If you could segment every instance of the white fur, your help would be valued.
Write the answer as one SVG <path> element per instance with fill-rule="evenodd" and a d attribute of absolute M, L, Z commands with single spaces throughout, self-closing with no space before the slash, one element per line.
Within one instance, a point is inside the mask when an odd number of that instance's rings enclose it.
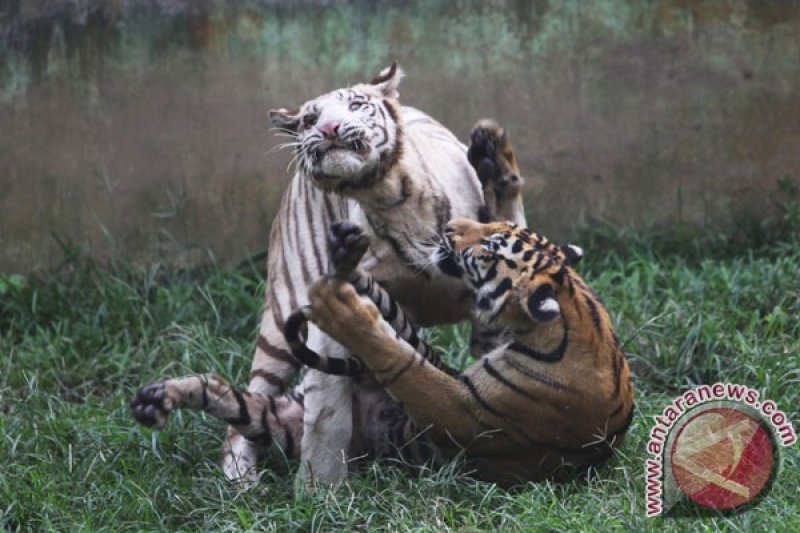
<path fill-rule="evenodd" d="M 370 171 L 377 165 L 378 159 L 375 154 L 370 154 L 372 157 L 366 159 L 359 156 L 351 151 L 338 149 L 334 149 L 327 152 L 322 158 L 320 165 L 320 170 L 328 175 L 335 176 L 361 176 L 366 172 Z"/>

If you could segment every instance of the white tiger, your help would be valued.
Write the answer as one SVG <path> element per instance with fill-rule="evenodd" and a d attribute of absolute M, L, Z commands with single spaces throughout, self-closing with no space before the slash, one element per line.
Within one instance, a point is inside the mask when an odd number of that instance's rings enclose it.
<path fill-rule="evenodd" d="M 398 103 L 398 85 L 404 73 L 394 63 L 371 82 L 337 90 L 304 103 L 299 109 L 269 111 L 272 124 L 291 139 L 297 170 L 285 194 L 270 233 L 266 302 L 247 392 L 239 392 L 215 374 L 168 380 L 142 388 L 130 405 L 137 419 L 144 424 L 162 426 L 171 410 L 178 408 L 202 409 L 227 421 L 231 425 L 224 447 L 224 473 L 232 479 L 254 480 L 258 446 L 275 442 L 290 456 L 299 454 L 304 468 L 299 471 L 304 480 L 335 484 L 346 478 L 347 459 L 363 453 L 380 454 L 388 429 L 396 420 L 391 414 L 402 411 L 372 379 L 358 380 L 308 370 L 301 384 L 285 395 L 300 366 L 290 353 L 282 332 L 286 317 L 308 301 L 308 288 L 331 267 L 326 238 L 333 221 L 348 220 L 368 230 L 372 244 L 360 266 L 396 298 L 420 326 L 457 322 L 470 317 L 470 303 L 460 284 L 428 267 L 430 244 L 452 217 L 486 218 L 488 212 L 524 225 L 525 221 L 517 187 L 512 201 L 501 202 L 492 194 L 493 205 L 485 206 L 482 186 L 467 158 L 466 149 L 451 132 L 423 112 Z M 349 356 L 342 346 L 311 325 L 306 344 L 317 353 L 342 358 Z"/>

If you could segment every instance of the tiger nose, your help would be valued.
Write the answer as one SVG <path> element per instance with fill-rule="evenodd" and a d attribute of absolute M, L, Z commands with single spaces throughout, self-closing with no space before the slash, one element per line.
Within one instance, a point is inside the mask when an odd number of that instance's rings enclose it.
<path fill-rule="evenodd" d="M 325 138 L 332 139 L 336 138 L 338 135 L 338 130 L 340 125 L 340 121 L 328 121 L 317 127 L 321 132 Z"/>

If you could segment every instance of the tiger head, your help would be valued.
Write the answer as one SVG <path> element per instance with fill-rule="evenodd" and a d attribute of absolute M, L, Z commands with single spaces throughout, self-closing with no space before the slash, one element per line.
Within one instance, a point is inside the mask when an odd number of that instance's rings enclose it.
<path fill-rule="evenodd" d="M 463 279 L 473 292 L 476 313 L 482 321 L 491 322 L 498 320 L 506 325 L 526 327 L 532 320 L 537 323 L 548 323 L 560 316 L 559 293 L 568 275 L 567 268 L 579 261 L 583 255 L 582 249 L 573 245 L 557 246 L 545 238 L 509 222 L 482 223 L 460 218 L 449 221 L 432 259 L 443 273 Z"/>
<path fill-rule="evenodd" d="M 298 168 L 324 190 L 344 190 L 349 187 L 363 188 L 380 179 L 397 158 L 401 148 L 401 134 L 397 113 L 398 86 L 404 72 L 394 62 L 369 83 L 364 83 L 333 91 L 306 102 L 297 110 L 278 109 L 269 111 L 270 119 L 275 128 L 292 139 L 285 146 L 293 147 Z"/>

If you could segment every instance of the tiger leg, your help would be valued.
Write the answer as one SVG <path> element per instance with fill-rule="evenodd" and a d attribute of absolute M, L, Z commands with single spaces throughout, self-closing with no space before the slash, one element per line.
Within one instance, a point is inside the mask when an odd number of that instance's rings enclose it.
<path fill-rule="evenodd" d="M 222 467 L 225 478 L 238 483 L 245 487 L 253 485 L 257 480 L 257 471 L 256 467 L 258 455 L 262 451 L 263 447 L 238 432 L 232 426 L 228 426 L 222 448 Z"/>
<path fill-rule="evenodd" d="M 353 443 L 351 447 L 351 456 L 356 457 L 362 456 L 377 460 L 386 459 L 401 459 L 406 463 L 414 465 L 429 465 L 441 458 L 437 449 L 429 439 L 425 428 L 419 429 L 409 417 L 402 404 L 392 399 L 384 387 L 379 384 L 371 375 L 365 374 L 356 384 L 353 398 L 354 428 Z"/>
<path fill-rule="evenodd" d="M 448 374 L 455 375 L 457 371 L 449 367 L 441 358 L 441 354 L 419 336 L 420 329 L 413 322 L 397 301 L 376 281 L 370 276 L 356 271 L 349 281 L 353 286 L 358 294 L 371 300 L 377 307 L 383 319 L 387 322 L 400 338 L 406 342 L 427 361 Z"/>
<path fill-rule="evenodd" d="M 369 246 L 369 237 L 360 226 L 346 221 L 339 221 L 332 224 L 327 240 L 334 271 L 333 277 L 352 284 L 358 294 L 367 297 L 376 305 L 383 318 L 401 338 L 409 344 L 429 362 L 448 373 L 456 373 L 442 362 L 439 353 L 419 337 L 419 329 L 396 301 L 375 279 L 357 266 Z"/>
<path fill-rule="evenodd" d="M 486 210 L 480 214 L 481 222 L 488 222 L 494 220 L 508 220 L 525 226 L 525 219 L 521 194 L 524 183 L 509 136 L 505 130 L 492 120 L 483 119 L 474 126 L 470 136 L 470 144 L 467 155 L 470 163 L 476 171 L 483 188 Z"/>
<path fill-rule="evenodd" d="M 405 341 L 398 339 L 393 329 L 381 319 L 379 311 L 371 301 L 358 295 L 352 285 L 325 278 L 314 284 L 309 294 L 312 308 L 312 319 L 323 330 L 361 358 L 370 369 L 379 383 L 388 389 L 389 393 L 401 403 L 416 425 L 423 428 L 430 426 L 429 437 L 443 451 L 452 453 L 472 442 L 481 430 L 480 422 L 473 416 L 474 402 L 464 382 L 432 366 Z"/>
<path fill-rule="evenodd" d="M 290 353 L 282 332 L 283 325 L 279 313 L 272 309 L 278 296 L 269 288 L 267 292 L 266 303 L 251 369 L 248 392 L 255 395 L 272 396 L 279 396 L 283 394 L 298 372 L 300 365 Z M 265 448 L 260 444 L 246 438 L 229 426 L 222 450 L 222 458 L 223 473 L 227 479 L 248 482 L 255 481 L 255 466 L 259 453 Z"/>
<path fill-rule="evenodd" d="M 521 225 L 526 225 L 522 201 L 522 187 L 524 183 L 509 136 L 502 127 L 492 120 L 482 119 L 473 127 L 470 137 L 470 145 L 468 151 L 468 160 L 475 170 L 482 185 L 487 209 L 481 214 L 482 222 L 497 220 L 509 220 Z M 473 319 L 470 351 L 473 357 L 478 358 L 508 341 L 505 330 L 494 325 L 487 325 Z"/>
<path fill-rule="evenodd" d="M 435 366 L 452 375 L 456 375 L 457 371 L 447 366 L 436 351 L 419 336 L 419 330 L 404 310 L 386 290 L 368 274 L 357 267 L 369 244 L 369 238 L 360 227 L 352 223 L 339 221 L 332 224 L 327 241 L 333 266 L 333 277 L 338 280 L 348 282 L 353 285 L 357 293 L 371 300 L 377 307 L 383 318 L 401 338 L 409 344 L 429 362 Z M 300 308 L 288 317 L 284 326 L 284 336 L 294 357 L 308 367 L 329 374 L 344 376 L 360 376 L 364 369 L 363 365 L 357 358 L 349 357 L 345 359 L 333 357 L 326 353 L 320 354 L 308 348 L 301 337 L 301 329 L 307 322 L 308 308 Z"/>
<path fill-rule="evenodd" d="M 252 445 L 257 443 L 263 445 L 276 444 L 288 456 L 298 456 L 297 443 L 301 442 L 303 430 L 302 424 L 304 396 L 298 389 L 281 396 L 268 396 L 239 391 L 217 374 L 200 374 L 167 380 L 142 387 L 130 403 L 134 416 L 143 425 L 161 428 L 165 425 L 171 412 L 177 409 L 200 410 L 225 421 L 244 439 Z M 239 465 L 241 471 L 252 476 L 251 470 L 255 461 Z"/>
<path fill-rule="evenodd" d="M 327 485 L 338 485 L 346 479 L 348 464 L 348 451 L 353 434 L 353 416 L 352 412 L 353 392 L 353 381 L 351 377 L 330 375 L 314 370 L 308 370 L 303 381 L 306 398 L 303 420 L 304 431 L 301 446 L 301 467 L 297 474 L 298 480 L 306 489 L 312 488 L 315 483 Z M 313 325 L 309 323 L 308 346 L 317 353 L 322 353 L 333 358 L 351 358 L 350 352 L 323 333 Z"/>

